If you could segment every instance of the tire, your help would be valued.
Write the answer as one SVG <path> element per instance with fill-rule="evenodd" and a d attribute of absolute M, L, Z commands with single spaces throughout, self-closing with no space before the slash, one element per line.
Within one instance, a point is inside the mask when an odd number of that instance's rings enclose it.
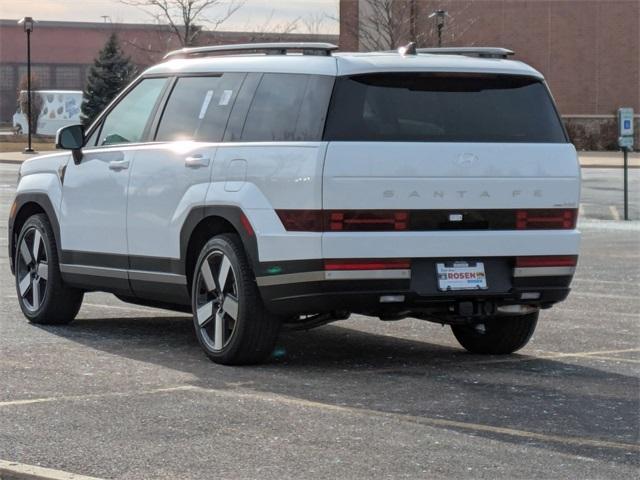
<path fill-rule="evenodd" d="M 27 219 L 20 232 L 14 257 L 16 288 L 21 310 L 30 323 L 50 325 L 68 324 L 75 318 L 81 306 L 84 293 L 83 291 L 65 286 L 62 281 L 59 268 L 59 259 L 53 230 L 45 214 L 36 214 Z"/>
<path fill-rule="evenodd" d="M 281 326 L 281 319 L 266 311 L 258 291 L 254 276 L 238 236 L 234 234 L 222 234 L 213 238 L 203 247 L 196 263 L 192 285 L 192 303 L 194 327 L 199 342 L 207 356 L 216 363 L 227 365 L 243 365 L 259 363 L 265 360 L 272 352 Z"/>
<path fill-rule="evenodd" d="M 517 316 L 503 316 L 490 318 L 481 325 L 452 325 L 453 334 L 461 345 L 469 352 L 479 354 L 490 354 L 499 355 L 512 353 L 522 348 L 528 343 L 536 328 L 539 312 Z"/>

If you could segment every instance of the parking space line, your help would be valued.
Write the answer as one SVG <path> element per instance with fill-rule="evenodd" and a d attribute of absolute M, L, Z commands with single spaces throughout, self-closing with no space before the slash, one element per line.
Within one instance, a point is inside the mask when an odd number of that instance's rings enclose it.
<path fill-rule="evenodd" d="M 98 304 L 87 302 L 83 302 L 82 306 L 86 306 L 100 308 L 109 308 L 125 310 L 130 311 L 138 311 L 150 313 L 158 313 L 162 311 L 161 309 L 142 308 L 137 306 L 128 307 L 119 305 Z"/>
<path fill-rule="evenodd" d="M 63 401 L 90 400 L 95 398 L 124 397 L 140 395 L 144 395 L 160 393 L 184 390 L 186 386 L 174 386 L 140 391 L 118 392 L 110 392 L 97 394 L 65 395 L 54 397 L 48 397 L 16 400 L 12 400 L 0 402 L 0 407 L 16 406 Z"/>
<path fill-rule="evenodd" d="M 461 430 L 472 432 L 482 432 L 544 442 L 558 443 L 580 447 L 608 448 L 627 451 L 640 452 L 640 445 L 582 437 L 546 434 L 497 426 L 392 412 L 325 403 L 266 392 L 210 389 L 196 386 L 184 385 L 136 392 L 110 393 L 55 397 L 41 399 L 19 400 L 0 403 L 0 407 L 11 405 L 22 405 L 46 402 L 130 396 L 184 391 L 199 392 L 227 398 L 244 399 L 295 406 L 305 408 L 344 413 L 367 417 L 377 417 L 427 426 Z"/>
<path fill-rule="evenodd" d="M 99 478 L 75 474 L 68 472 L 19 463 L 0 459 L 0 479 L 5 477 L 14 479 L 35 480 L 101 480 Z"/>
<path fill-rule="evenodd" d="M 579 297 L 596 297 L 614 299 L 621 299 L 619 300 L 625 299 L 638 298 L 637 294 L 621 295 L 605 293 L 575 291 L 575 290 L 571 292 L 571 296 L 574 297 L 578 296 Z"/>
<path fill-rule="evenodd" d="M 590 356 L 585 356 L 581 358 L 588 358 L 602 360 L 619 362 L 634 363 L 639 363 L 640 365 L 640 360 L 636 359 L 631 359 L 615 357 L 600 356 L 592 355 L 588 355 Z"/>
<path fill-rule="evenodd" d="M 633 348 L 631 349 L 613 350 L 603 351 L 581 352 L 564 353 L 562 352 L 541 352 L 540 355 L 514 358 L 502 358 L 471 362 L 475 365 L 481 365 L 499 363 L 515 363 L 540 360 L 552 360 L 564 358 L 597 358 L 594 356 L 602 355 L 602 359 L 607 358 L 606 355 L 622 353 L 640 352 L 640 349 Z M 608 357 L 613 359 L 615 357 Z"/>

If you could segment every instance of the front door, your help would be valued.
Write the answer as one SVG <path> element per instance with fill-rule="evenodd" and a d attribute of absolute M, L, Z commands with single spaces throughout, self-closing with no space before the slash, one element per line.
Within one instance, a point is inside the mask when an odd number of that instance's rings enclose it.
<path fill-rule="evenodd" d="M 85 277 L 81 279 L 83 283 L 125 292 L 129 290 L 127 271 L 129 267 L 128 262 L 126 227 L 126 215 L 128 184 L 136 147 L 145 141 L 149 123 L 167 80 L 163 78 L 143 79 L 123 97 L 102 121 L 97 135 L 92 135 L 90 139 L 96 145 L 87 145 L 80 163 L 69 162 L 65 172 L 62 193 L 60 226 L 62 252 L 60 261 L 63 274 Z"/>

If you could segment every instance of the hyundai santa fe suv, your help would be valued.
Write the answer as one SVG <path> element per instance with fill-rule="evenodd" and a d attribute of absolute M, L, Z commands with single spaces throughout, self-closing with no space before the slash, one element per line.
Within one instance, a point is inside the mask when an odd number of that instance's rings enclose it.
<path fill-rule="evenodd" d="M 9 252 L 21 309 L 32 323 L 64 324 L 78 314 L 85 291 L 107 291 L 126 302 L 192 312 L 195 332 L 204 351 L 214 362 L 246 365 L 264 360 L 271 353 L 281 328 L 308 329 L 358 313 L 390 320 L 412 317 L 450 325 L 461 346 L 474 353 L 507 354 L 524 347 L 534 331 L 540 311 L 566 299 L 576 266 L 580 237 L 576 224 L 580 185 L 578 161 L 541 73 L 525 64 L 507 59 L 508 50 L 489 48 L 453 49 L 402 49 L 397 52 L 339 53 L 330 44 L 254 44 L 184 49 L 167 55 L 164 62 L 146 70 L 108 106 L 86 132 L 78 124 L 58 131 L 57 147 L 69 150 L 24 161 L 9 219 Z"/>

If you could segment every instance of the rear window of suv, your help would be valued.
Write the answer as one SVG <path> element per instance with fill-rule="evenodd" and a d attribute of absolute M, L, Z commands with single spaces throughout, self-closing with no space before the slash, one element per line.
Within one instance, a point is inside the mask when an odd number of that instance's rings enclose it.
<path fill-rule="evenodd" d="M 567 138 L 545 83 L 535 78 L 511 75 L 419 73 L 391 73 L 387 74 L 370 74 L 337 78 L 325 130 L 325 140 L 336 141 L 409 141 L 432 142 L 496 142 L 567 143 Z"/>

